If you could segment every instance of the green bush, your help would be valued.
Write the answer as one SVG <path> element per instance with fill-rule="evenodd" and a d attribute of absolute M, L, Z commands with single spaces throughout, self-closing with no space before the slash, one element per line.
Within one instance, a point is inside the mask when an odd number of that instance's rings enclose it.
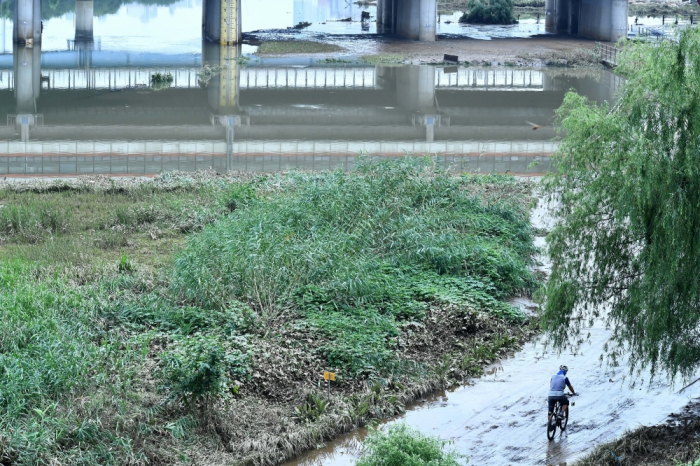
<path fill-rule="evenodd" d="M 161 354 L 161 378 L 163 383 L 162 388 L 167 391 L 172 399 L 182 399 L 186 404 L 200 399 L 225 395 L 229 389 L 236 390 L 229 386 L 229 379 L 240 380 L 248 376 L 247 355 L 223 343 L 217 335 L 194 334 L 183 338 L 175 343 L 169 350 Z"/>
<path fill-rule="evenodd" d="M 513 13 L 514 4 L 512 0 L 490 0 L 486 3 L 481 0 L 469 0 L 469 11 L 462 16 L 459 20 L 460 23 L 489 24 L 515 24 L 517 21 Z"/>
<path fill-rule="evenodd" d="M 161 74 L 159 71 L 151 76 L 151 88 L 156 91 L 164 90 L 168 88 L 172 85 L 173 81 L 173 76 L 169 73 Z"/>
<path fill-rule="evenodd" d="M 436 437 L 428 436 L 403 424 L 393 424 L 384 432 L 377 429 L 372 431 L 363 443 L 363 456 L 356 462 L 356 466 L 458 466 L 462 456 L 453 451 L 445 451 L 445 446 L 450 443 Z"/>

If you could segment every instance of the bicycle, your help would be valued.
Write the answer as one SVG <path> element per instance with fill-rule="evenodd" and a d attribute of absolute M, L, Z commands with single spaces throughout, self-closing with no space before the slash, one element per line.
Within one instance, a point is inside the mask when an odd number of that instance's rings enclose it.
<path fill-rule="evenodd" d="M 549 441 L 553 440 L 556 434 L 556 430 L 558 427 L 563 434 L 567 426 L 569 410 L 563 411 L 563 406 L 558 400 L 554 405 L 552 413 L 548 420 L 547 427 L 547 436 Z M 578 395 L 564 394 L 568 399 L 572 396 L 576 396 Z"/>

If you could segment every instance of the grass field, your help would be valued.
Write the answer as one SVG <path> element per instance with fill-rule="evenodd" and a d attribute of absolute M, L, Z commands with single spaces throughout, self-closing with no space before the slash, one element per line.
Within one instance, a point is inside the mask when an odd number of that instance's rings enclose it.
<path fill-rule="evenodd" d="M 480 374 L 481 367 L 523 342 L 534 330 L 525 316 L 503 302 L 508 296 L 532 293 L 539 281 L 529 270 L 534 252 L 529 221 L 530 185 L 502 176 L 453 176 L 433 170 L 430 159 L 405 159 L 389 162 L 363 161 L 356 172 L 290 173 L 261 175 L 167 174 L 152 180 L 119 180 L 89 177 L 67 182 L 0 184 L 0 454 L 2 464 L 120 465 L 125 464 L 275 464 L 372 419 L 399 414 L 410 400 Z M 320 377 L 324 369 L 338 373 L 331 400 L 324 399 Z"/>

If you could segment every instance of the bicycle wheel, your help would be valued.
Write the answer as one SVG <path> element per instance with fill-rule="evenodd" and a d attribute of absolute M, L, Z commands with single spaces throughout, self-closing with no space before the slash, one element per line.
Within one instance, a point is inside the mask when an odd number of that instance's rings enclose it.
<path fill-rule="evenodd" d="M 550 442 L 555 438 L 557 423 L 557 417 L 556 413 L 560 410 L 560 406 L 558 402 L 554 406 L 551 416 L 549 418 L 547 425 L 547 437 Z"/>
<path fill-rule="evenodd" d="M 565 431 L 566 428 L 568 423 L 568 417 L 569 413 L 568 409 L 562 414 L 564 415 L 563 419 L 561 419 L 560 423 L 560 427 L 561 431 Z"/>

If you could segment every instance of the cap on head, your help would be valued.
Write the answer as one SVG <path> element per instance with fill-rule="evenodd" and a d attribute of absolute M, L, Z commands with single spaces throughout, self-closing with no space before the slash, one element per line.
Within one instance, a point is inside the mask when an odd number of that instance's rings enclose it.
<path fill-rule="evenodd" d="M 566 372 L 568 371 L 568 367 L 564 365 L 561 365 L 559 369 L 561 371 Z"/>

